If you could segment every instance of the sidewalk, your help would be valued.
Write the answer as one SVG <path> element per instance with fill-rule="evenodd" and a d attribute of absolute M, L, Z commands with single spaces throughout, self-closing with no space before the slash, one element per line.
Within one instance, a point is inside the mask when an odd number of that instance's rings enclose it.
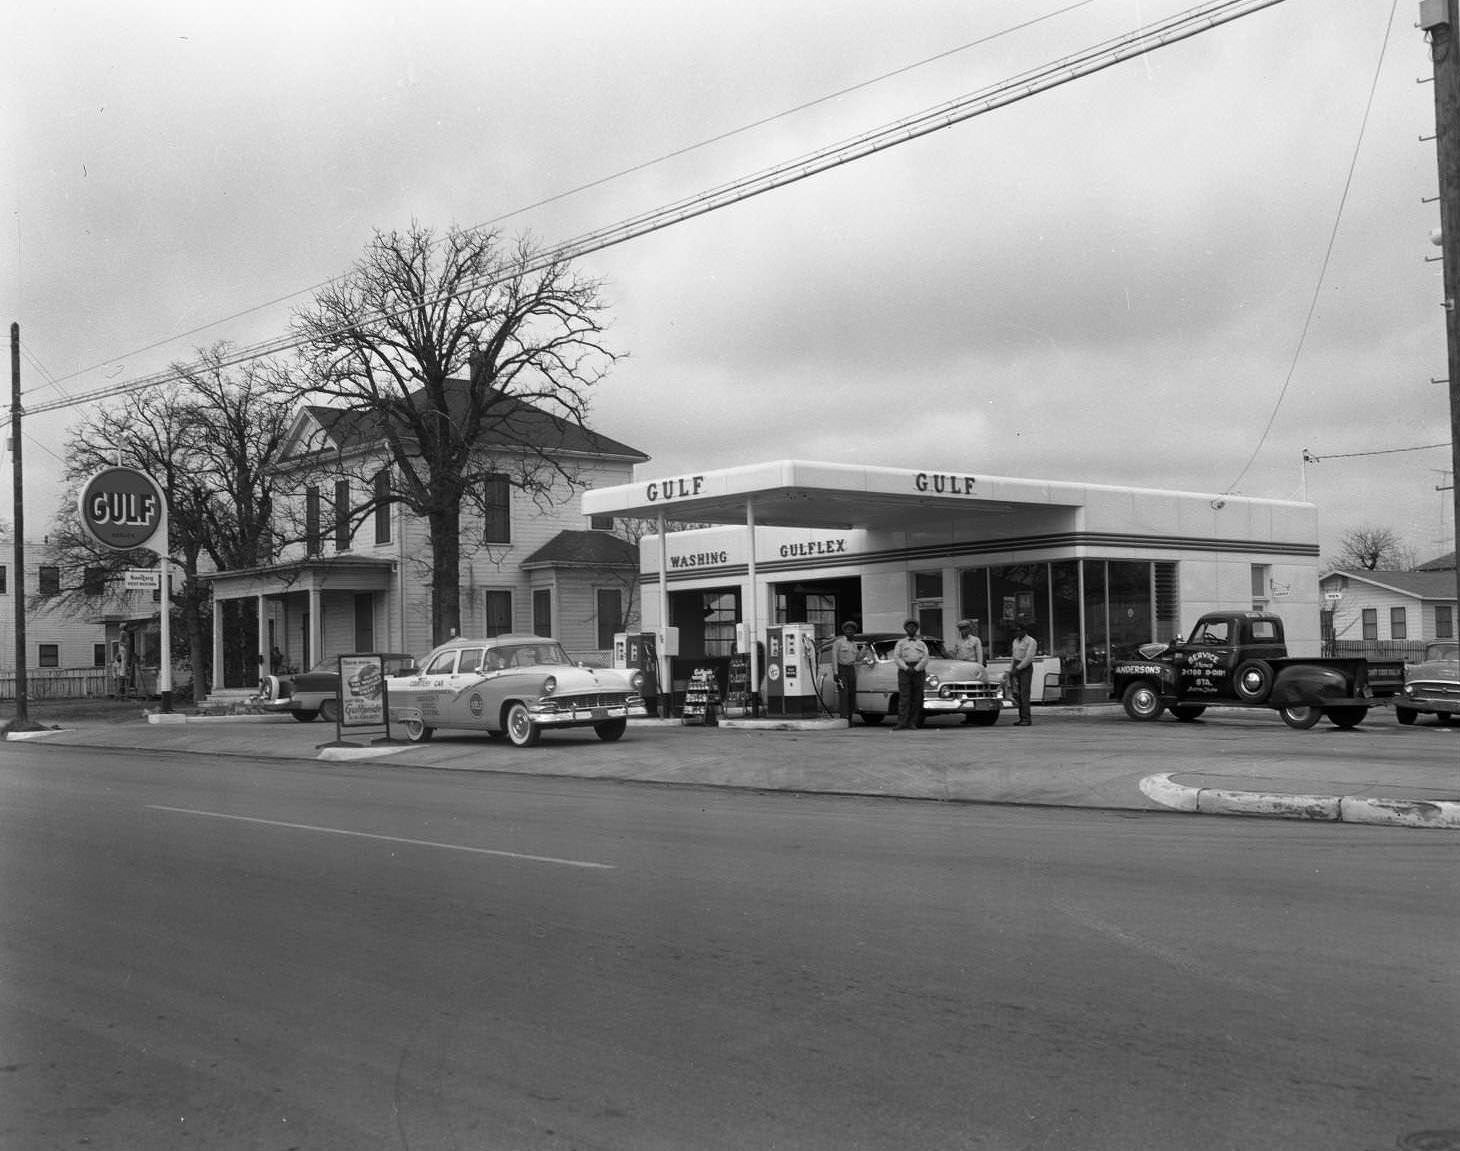
<path fill-rule="evenodd" d="M 382 742 L 383 729 L 345 730 L 282 716 L 199 717 L 176 714 L 8 736 L 74 747 L 337 763 L 375 759 L 406 767 L 607 779 L 651 783 L 966 802 L 1255 816 L 1460 830 L 1460 728 L 1402 728 L 1379 710 L 1356 732 L 1287 730 L 1271 713 L 1232 710 L 1203 725 L 1130 722 L 1115 707 L 1088 705 L 1037 709 L 1034 728 L 1016 728 L 1005 719 L 991 728 L 972 728 L 941 720 L 916 733 L 823 720 L 731 720 L 714 727 L 688 727 L 675 720 L 636 720 L 619 743 L 601 743 L 587 730 L 549 733 L 535 749 L 518 749 L 475 733 L 440 732 L 431 743 Z"/>

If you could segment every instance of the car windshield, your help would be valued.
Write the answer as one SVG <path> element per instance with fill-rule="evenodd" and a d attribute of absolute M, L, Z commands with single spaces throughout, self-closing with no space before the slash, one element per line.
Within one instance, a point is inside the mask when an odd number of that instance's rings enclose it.
<path fill-rule="evenodd" d="M 1454 643 L 1436 643 L 1428 645 L 1425 651 L 1425 661 L 1454 661 L 1460 658 L 1460 644 Z"/>
<path fill-rule="evenodd" d="M 877 640 L 871 645 L 878 660 L 892 660 L 893 652 L 899 640 L 895 637 L 882 640 Z M 946 653 L 941 640 L 927 637 L 921 637 L 928 648 L 930 658 L 949 658 Z"/>
<path fill-rule="evenodd" d="M 514 667 L 547 666 L 571 666 L 572 662 L 567 656 L 560 644 L 548 641 L 503 645 L 487 650 L 486 670 Z"/>

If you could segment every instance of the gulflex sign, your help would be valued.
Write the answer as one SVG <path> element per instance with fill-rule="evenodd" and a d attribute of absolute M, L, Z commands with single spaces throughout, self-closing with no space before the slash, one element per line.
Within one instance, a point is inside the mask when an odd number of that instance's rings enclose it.
<path fill-rule="evenodd" d="M 144 548 L 165 556 L 167 552 L 167 523 L 165 499 L 159 485 L 146 473 L 132 468 L 112 467 L 97 473 L 83 486 L 79 499 L 80 520 L 85 530 L 101 545 L 118 552 Z"/>

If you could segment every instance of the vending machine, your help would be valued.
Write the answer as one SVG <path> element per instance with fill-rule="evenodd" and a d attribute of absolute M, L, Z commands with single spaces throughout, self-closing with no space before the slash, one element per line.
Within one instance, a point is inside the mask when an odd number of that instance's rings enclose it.
<path fill-rule="evenodd" d="M 818 665 L 814 624 L 808 623 L 791 623 L 767 627 L 766 660 L 764 679 L 767 713 L 774 715 L 814 715 L 819 709 L 817 674 Z"/>

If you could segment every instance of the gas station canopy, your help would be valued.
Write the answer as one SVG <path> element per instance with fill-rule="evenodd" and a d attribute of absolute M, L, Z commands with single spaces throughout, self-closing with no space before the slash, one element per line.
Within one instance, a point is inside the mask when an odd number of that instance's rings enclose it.
<path fill-rule="evenodd" d="M 755 524 L 802 528 L 847 529 L 905 529 L 945 522 L 949 516 L 1006 518 L 1021 507 L 1077 509 L 1083 505 L 1090 485 L 1006 478 L 960 473 L 784 460 L 718 470 L 637 480 L 632 483 L 587 491 L 581 499 L 584 515 L 631 517 L 709 524 L 746 524 L 749 510 Z"/>

